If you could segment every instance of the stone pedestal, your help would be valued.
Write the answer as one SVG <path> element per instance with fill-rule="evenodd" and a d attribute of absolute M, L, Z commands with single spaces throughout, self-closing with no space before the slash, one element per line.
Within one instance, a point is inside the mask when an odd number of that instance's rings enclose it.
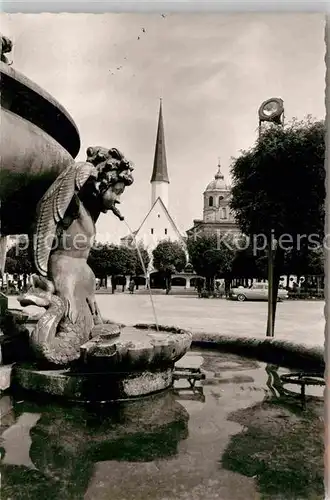
<path fill-rule="evenodd" d="M 80 359 L 67 370 L 39 370 L 37 365 L 27 364 L 15 365 L 13 373 L 13 381 L 14 385 L 23 389 L 39 393 L 44 393 L 74 401 L 95 402 L 102 402 L 126 400 L 152 394 L 166 389 L 172 385 L 174 365 L 188 350 L 192 340 L 192 336 L 190 332 L 179 330 L 175 332 L 140 329 L 132 327 L 124 327 L 119 335 L 100 335 L 92 339 L 82 346 Z"/>
<path fill-rule="evenodd" d="M 24 366 L 17 366 L 14 370 L 14 381 L 20 388 L 39 393 L 47 393 L 48 395 L 61 397 L 72 401 L 95 402 L 104 402 L 125 400 L 142 396 L 158 392 L 171 386 L 172 382 L 172 368 L 163 369 L 152 371 L 140 371 L 128 373 L 115 373 L 111 372 L 97 373 L 83 373 L 81 372 L 73 374 L 70 370 L 39 370 L 28 365 Z"/>

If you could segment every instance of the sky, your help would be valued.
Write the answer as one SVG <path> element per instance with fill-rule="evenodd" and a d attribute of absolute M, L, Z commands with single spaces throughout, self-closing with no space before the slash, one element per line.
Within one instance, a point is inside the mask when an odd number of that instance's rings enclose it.
<path fill-rule="evenodd" d="M 150 208 L 151 198 L 150 176 L 152 172 L 160 96 L 162 97 L 166 147 L 169 178 L 169 211 L 182 233 L 193 225 L 193 219 L 202 218 L 204 189 L 216 172 L 219 157 L 226 180 L 230 184 L 230 164 L 243 150 L 252 147 L 257 137 L 258 109 L 263 101 L 271 97 L 281 97 L 284 101 L 286 120 L 311 115 L 317 119 L 324 119 L 325 63 L 324 18 L 322 14 L 293 14 L 250 13 L 242 14 L 126 14 L 1 14 L 1 32 L 13 40 L 13 66 L 51 94 L 67 109 L 77 125 L 81 139 L 81 148 L 76 160 L 85 160 L 87 146 L 118 147 L 134 164 L 134 184 L 126 190 L 122 197 L 121 211 L 133 230 L 137 229 Z M 97 224 L 98 240 L 116 242 L 128 232 L 126 226 L 110 213 L 101 216 Z"/>

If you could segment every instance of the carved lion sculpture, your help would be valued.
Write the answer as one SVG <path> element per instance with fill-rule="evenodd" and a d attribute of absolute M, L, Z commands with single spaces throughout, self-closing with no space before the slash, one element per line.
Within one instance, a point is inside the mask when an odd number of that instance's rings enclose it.
<path fill-rule="evenodd" d="M 41 316 L 32 335 L 32 346 L 39 359 L 58 365 L 66 365 L 72 361 L 78 359 L 80 346 L 100 330 L 101 319 L 95 298 L 95 276 L 87 261 L 95 236 L 95 224 L 101 212 L 111 211 L 122 220 L 123 218 L 116 207 L 125 188 L 133 183 L 131 163 L 116 149 L 106 149 L 101 147 L 87 148 L 87 162 L 76 162 L 61 173 L 42 198 L 38 207 L 33 242 L 34 261 L 38 274 L 33 277 L 33 287 L 19 299 L 22 306 L 34 304 L 46 308 L 46 312 Z M 110 332 L 111 326 L 107 325 Z"/>

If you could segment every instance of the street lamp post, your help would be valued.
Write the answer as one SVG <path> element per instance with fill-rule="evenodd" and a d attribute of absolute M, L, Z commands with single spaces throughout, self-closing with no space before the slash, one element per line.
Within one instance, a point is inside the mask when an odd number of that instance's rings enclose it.
<path fill-rule="evenodd" d="M 270 240 L 268 243 L 268 308 L 267 331 L 267 336 L 274 337 L 274 292 L 273 294 L 274 284 L 274 255 L 276 251 L 277 241 L 273 238 L 272 231 L 271 233 Z M 275 300 L 277 300 L 276 296 Z"/>
<path fill-rule="evenodd" d="M 274 337 L 274 300 L 278 300 L 274 296 L 273 290 L 274 286 L 274 256 L 276 249 L 277 243 L 273 236 L 272 230 L 268 238 L 268 307 L 267 330 L 266 336 Z M 266 122 L 275 124 L 284 127 L 284 109 L 283 100 L 280 98 L 270 98 L 262 103 L 258 111 L 259 119 L 259 140 L 262 133 L 262 123 Z"/>

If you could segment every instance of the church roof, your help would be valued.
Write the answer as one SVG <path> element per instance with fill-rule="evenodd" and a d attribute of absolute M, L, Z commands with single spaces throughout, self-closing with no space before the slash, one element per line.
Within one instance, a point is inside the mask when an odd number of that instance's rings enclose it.
<path fill-rule="evenodd" d="M 158 122 L 158 126 L 155 150 L 153 169 L 151 180 L 150 182 L 158 181 L 170 183 L 169 182 L 167 167 L 165 143 L 164 127 L 163 123 L 162 106 L 162 101 L 160 101 L 159 116 Z"/>
<path fill-rule="evenodd" d="M 130 234 L 126 236 L 121 238 L 121 244 L 125 244 L 133 242 L 135 238 L 139 238 L 143 232 L 143 227 L 152 212 L 157 209 L 161 208 L 164 212 L 169 222 L 172 226 L 174 230 L 177 235 L 178 239 L 183 245 L 183 247 L 186 247 L 186 243 L 184 235 L 181 233 L 167 209 L 165 205 L 160 197 L 158 197 L 153 204 L 151 208 L 146 215 L 143 220 L 138 229 L 133 232 L 134 236 Z"/>
<path fill-rule="evenodd" d="M 165 205 L 160 197 L 158 197 L 145 217 L 142 222 L 138 229 L 135 231 L 135 235 L 138 236 L 145 222 L 153 211 L 154 211 L 157 204 L 160 204 L 170 223 L 180 239 L 184 238 L 180 231 L 177 227 L 174 221 Z"/>
<path fill-rule="evenodd" d="M 224 178 L 224 176 L 221 172 L 221 166 L 219 162 L 218 165 L 218 169 L 215 175 L 213 180 L 208 184 L 205 191 L 224 191 L 229 190 L 229 188 L 226 184 Z"/>

